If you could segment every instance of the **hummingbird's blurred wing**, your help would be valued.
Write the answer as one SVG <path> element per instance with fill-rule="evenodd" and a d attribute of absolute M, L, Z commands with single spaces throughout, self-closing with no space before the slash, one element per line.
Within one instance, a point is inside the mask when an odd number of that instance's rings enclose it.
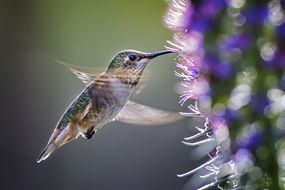
<path fill-rule="evenodd" d="M 166 111 L 161 110 L 147 106 L 143 105 L 130 101 L 128 101 L 121 111 L 119 113 L 114 120 L 126 123 L 144 126 L 149 126 L 160 125 L 174 122 L 183 119 L 184 117 L 178 113 L 177 113 Z"/>
<path fill-rule="evenodd" d="M 56 61 L 65 67 L 69 70 L 76 76 L 86 85 L 90 84 L 96 77 L 102 73 L 103 73 L 103 69 L 98 69 L 90 67 L 84 67 L 71 64 L 67 63 L 58 60 Z M 139 94 L 141 91 L 145 86 L 144 84 L 140 82 L 135 89 L 134 95 L 135 94 Z M 143 77 L 144 79 L 146 78 L 146 74 L 145 73 Z M 102 84 L 104 84 L 103 82 Z"/>
<path fill-rule="evenodd" d="M 62 62 L 63 61 L 56 61 L 65 67 L 78 77 L 83 83 L 87 85 L 91 82 L 99 75 L 103 72 L 103 71 L 104 70 L 100 71 L 97 69 L 89 67 L 84 67 L 71 64 Z"/>

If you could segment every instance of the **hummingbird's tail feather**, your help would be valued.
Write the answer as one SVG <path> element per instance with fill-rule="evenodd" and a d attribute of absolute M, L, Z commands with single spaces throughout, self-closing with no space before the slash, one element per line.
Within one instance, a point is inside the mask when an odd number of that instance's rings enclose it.
<path fill-rule="evenodd" d="M 38 157 L 37 159 L 37 163 L 39 163 L 44 160 L 47 159 L 56 148 L 54 145 L 55 144 L 51 144 L 51 143 L 47 145 Z"/>
<path fill-rule="evenodd" d="M 46 159 L 57 149 L 63 145 L 78 137 L 78 132 L 74 125 L 73 126 L 70 122 L 67 126 L 62 129 L 56 128 L 51 136 L 47 145 L 40 155 L 38 156 L 37 161 L 38 163 Z"/>

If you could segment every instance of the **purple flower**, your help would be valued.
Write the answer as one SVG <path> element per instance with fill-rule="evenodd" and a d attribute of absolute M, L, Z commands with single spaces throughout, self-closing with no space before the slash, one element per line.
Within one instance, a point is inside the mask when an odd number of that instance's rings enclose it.
<path fill-rule="evenodd" d="M 280 51 L 276 53 L 274 59 L 276 67 L 281 69 L 285 69 L 285 52 L 282 52 Z"/>
<path fill-rule="evenodd" d="M 215 77 L 221 79 L 228 79 L 233 76 L 234 70 L 233 71 L 233 66 L 229 63 L 226 62 L 226 61 L 219 59 L 217 55 L 213 54 L 210 54 L 205 57 L 204 61 L 207 65 L 209 69 L 210 74 Z"/>
<path fill-rule="evenodd" d="M 244 127 L 244 128 L 243 132 L 239 135 L 236 142 L 239 147 L 240 148 L 244 148 L 254 150 L 261 144 L 263 138 L 262 131 L 258 125 L 259 124 L 255 123 L 254 124 Z"/>
<path fill-rule="evenodd" d="M 240 33 L 238 34 L 227 36 L 226 35 L 220 43 L 220 47 L 221 51 L 229 51 L 229 50 L 237 48 L 241 50 L 246 50 L 250 47 L 251 43 L 251 39 L 250 38 L 247 34 L 243 33 Z"/>
<path fill-rule="evenodd" d="M 284 22 L 279 26 L 277 28 L 277 32 L 280 38 L 285 38 L 285 22 Z"/>
<path fill-rule="evenodd" d="M 251 101 L 250 104 L 252 108 L 253 112 L 254 113 L 258 115 L 262 115 L 264 114 L 264 110 L 267 105 L 269 105 L 269 101 L 266 95 L 254 95 L 251 97 Z"/>
<path fill-rule="evenodd" d="M 193 3 L 192 6 L 191 22 L 190 21 L 186 27 L 187 31 L 188 31 L 194 30 L 203 33 L 212 29 L 215 25 L 215 15 L 216 15 L 223 10 L 222 9 L 226 7 L 226 5 L 225 0 L 215 0 L 217 1 L 209 0 L 201 0 Z"/>
<path fill-rule="evenodd" d="M 278 50 L 275 54 L 273 59 L 269 61 L 267 61 L 265 62 L 265 66 L 266 66 L 271 69 L 285 69 L 285 52 L 279 51 Z"/>
<path fill-rule="evenodd" d="M 191 25 L 187 27 L 188 32 L 189 30 L 193 30 L 197 31 L 201 33 L 204 33 L 209 30 L 213 27 L 213 20 L 209 18 L 204 17 L 200 14 L 198 13 L 193 17 L 192 21 L 193 20 Z"/>
<path fill-rule="evenodd" d="M 245 11 L 244 14 L 246 18 L 246 22 L 249 26 L 251 25 L 255 25 L 262 24 L 267 18 L 268 14 L 268 10 L 266 6 L 262 6 L 258 7 L 253 7 Z"/>
<path fill-rule="evenodd" d="M 239 149 L 233 157 L 233 160 L 236 164 L 237 172 L 241 175 L 245 173 L 245 171 L 248 171 L 253 165 L 253 157 L 254 157 L 251 152 L 247 149 Z"/>
<path fill-rule="evenodd" d="M 216 1 L 210 0 L 203 0 L 201 4 L 201 13 L 205 16 L 210 17 L 214 16 L 220 12 L 225 6 L 226 8 L 226 4 L 225 0 L 214 0 Z"/>
<path fill-rule="evenodd" d="M 229 124 L 237 120 L 240 115 L 240 112 L 235 110 L 229 109 L 227 108 L 224 113 L 223 117 L 226 121 L 228 124 Z"/>

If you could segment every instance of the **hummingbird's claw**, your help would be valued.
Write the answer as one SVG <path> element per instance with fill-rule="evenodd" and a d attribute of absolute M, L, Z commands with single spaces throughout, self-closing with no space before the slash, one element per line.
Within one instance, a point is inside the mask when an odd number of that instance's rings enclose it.
<path fill-rule="evenodd" d="M 94 129 L 93 131 L 94 128 L 93 127 L 89 129 L 85 134 L 86 139 L 91 139 L 95 133 Z"/>

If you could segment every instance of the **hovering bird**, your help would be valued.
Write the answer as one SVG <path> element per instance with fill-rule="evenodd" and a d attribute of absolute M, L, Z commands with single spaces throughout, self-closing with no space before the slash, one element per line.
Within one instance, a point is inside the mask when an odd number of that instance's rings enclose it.
<path fill-rule="evenodd" d="M 76 138 L 80 135 L 89 140 L 93 136 L 95 132 L 109 122 L 114 121 L 118 121 L 138 125 L 143 125 L 147 126 L 158 125 L 174 122 L 181 119 L 183 117 L 178 113 L 164 111 L 146 106 L 130 101 L 129 98 L 137 85 L 146 66 L 149 61 L 158 56 L 174 52 L 168 50 L 152 53 L 145 53 L 133 50 L 126 50 L 117 54 L 111 61 L 106 71 L 98 75 L 89 72 L 83 71 L 75 67 L 69 66 L 70 70 L 87 85 L 80 95 L 74 100 L 64 113 L 55 128 L 49 140 L 47 145 L 39 156 L 37 160 L 38 163 L 47 158 L 58 148 Z"/>

